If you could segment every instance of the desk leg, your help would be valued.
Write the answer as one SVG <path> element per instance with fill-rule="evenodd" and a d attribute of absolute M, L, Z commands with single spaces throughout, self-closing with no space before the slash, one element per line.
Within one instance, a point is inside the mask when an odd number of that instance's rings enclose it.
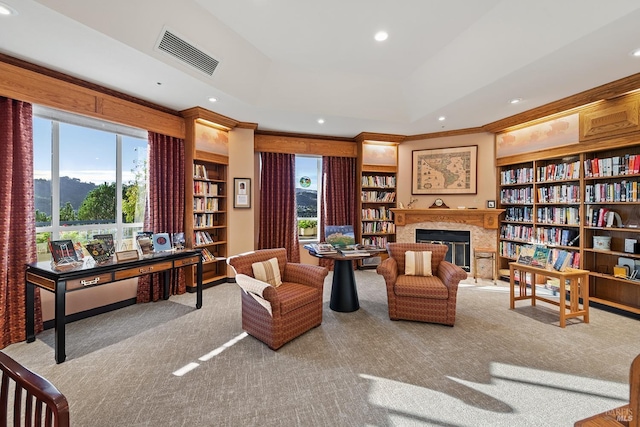
<path fill-rule="evenodd" d="M 566 323 L 566 283 L 565 279 L 561 275 L 560 282 L 559 286 L 560 290 L 560 298 L 559 302 L 560 314 L 560 327 L 565 329 Z M 573 279 L 570 279 L 570 289 L 572 289 L 573 283 Z M 570 302 L 570 308 L 572 305 L 571 300 Z M 573 299 L 573 295 L 571 295 L 571 299 Z M 569 310 L 572 311 L 572 309 Z"/>
<path fill-rule="evenodd" d="M 169 270 L 165 270 L 163 274 L 163 299 L 168 301 L 170 292 L 169 291 L 171 279 L 171 275 L 174 270 L 170 269 Z"/>
<path fill-rule="evenodd" d="M 26 341 L 29 343 L 35 341 L 35 285 L 27 281 L 26 284 L 26 292 L 25 301 L 26 305 L 25 309 L 26 317 Z"/>
<path fill-rule="evenodd" d="M 66 358 L 65 349 L 65 333 L 66 311 L 66 303 L 65 299 L 66 295 L 66 281 L 61 281 L 57 283 L 55 291 L 55 317 L 54 322 L 55 328 L 55 357 L 56 363 L 60 363 L 64 362 Z"/>
<path fill-rule="evenodd" d="M 330 304 L 330 308 L 335 311 L 342 312 L 352 312 L 359 309 L 359 304 L 353 268 L 353 260 L 334 260 L 334 268 Z"/>
<path fill-rule="evenodd" d="M 584 323 L 589 323 L 589 277 L 586 273 L 583 277 L 578 278 L 579 284 L 578 286 L 579 290 L 578 294 L 582 297 L 584 314 L 583 319 Z"/>
<path fill-rule="evenodd" d="M 196 277 L 197 281 L 196 290 L 196 294 L 197 298 L 196 303 L 196 308 L 199 309 L 202 307 L 203 301 L 203 297 L 202 293 L 203 289 L 203 270 L 202 259 L 201 256 L 197 266 Z M 189 272 L 193 271 L 189 269 Z"/>

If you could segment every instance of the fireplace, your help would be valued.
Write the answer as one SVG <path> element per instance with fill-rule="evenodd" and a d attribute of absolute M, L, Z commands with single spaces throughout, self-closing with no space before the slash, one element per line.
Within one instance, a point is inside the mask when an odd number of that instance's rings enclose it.
<path fill-rule="evenodd" d="M 464 269 L 465 271 L 470 272 L 470 231 L 445 230 L 423 229 L 416 229 L 416 243 L 437 243 L 446 244 L 449 248 L 446 255 L 446 260 Z"/>

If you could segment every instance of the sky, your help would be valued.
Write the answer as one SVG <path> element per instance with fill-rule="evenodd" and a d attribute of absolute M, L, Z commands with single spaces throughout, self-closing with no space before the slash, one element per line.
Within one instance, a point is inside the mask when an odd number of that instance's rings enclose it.
<path fill-rule="evenodd" d="M 318 191 L 318 157 L 296 156 L 296 188 L 305 188 L 303 189 Z M 310 178 L 310 184 L 308 187 L 304 187 L 301 183 L 301 178 Z"/>
<path fill-rule="evenodd" d="M 116 143 L 114 134 L 107 132 L 68 124 L 60 122 L 60 176 L 67 176 L 79 179 L 83 182 L 91 182 L 98 185 L 107 182 L 115 182 L 116 158 Z M 34 117 L 34 178 L 51 179 L 51 120 Z M 123 162 L 123 182 L 134 180 L 132 171 L 137 160 L 145 161 L 147 150 L 147 140 L 123 136 L 123 150 L 122 154 Z"/>

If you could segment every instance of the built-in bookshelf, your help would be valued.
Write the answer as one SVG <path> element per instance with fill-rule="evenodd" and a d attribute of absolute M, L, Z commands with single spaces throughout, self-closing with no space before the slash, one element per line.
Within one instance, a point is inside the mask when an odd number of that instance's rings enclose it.
<path fill-rule="evenodd" d="M 396 207 L 396 176 L 395 172 L 378 172 L 374 173 L 363 171 L 361 178 L 361 243 L 364 245 L 372 245 L 383 249 L 389 241 L 395 241 L 395 224 L 393 220 L 393 215 L 390 209 Z"/>

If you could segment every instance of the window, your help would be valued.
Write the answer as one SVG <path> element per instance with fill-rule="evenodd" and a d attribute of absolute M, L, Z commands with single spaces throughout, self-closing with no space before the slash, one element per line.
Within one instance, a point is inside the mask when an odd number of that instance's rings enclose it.
<path fill-rule="evenodd" d="M 36 236 L 39 260 L 49 260 L 47 240 L 69 239 L 84 244 L 96 234 L 113 234 L 117 250 L 134 248 L 133 239 L 136 232 L 142 230 L 145 204 L 147 193 L 147 132 L 34 105 L 34 188 L 36 215 Z"/>
<path fill-rule="evenodd" d="M 322 157 L 316 156 L 306 156 L 296 155 L 296 198 L 299 238 L 302 240 L 318 240 L 319 207 L 321 186 L 320 181 L 322 174 Z"/>

